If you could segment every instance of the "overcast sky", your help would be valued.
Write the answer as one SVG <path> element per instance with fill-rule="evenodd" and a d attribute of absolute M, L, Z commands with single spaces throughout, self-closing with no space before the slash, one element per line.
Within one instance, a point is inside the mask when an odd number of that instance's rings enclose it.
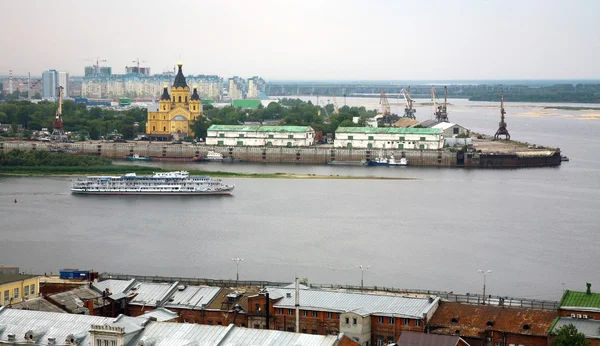
<path fill-rule="evenodd" d="M 216 0 L 212 1 L 122 0 L 89 1 L 85 0 L 0 0 L 0 22 L 4 29 L 0 37 L 0 75 L 6 75 L 11 68 L 14 74 L 40 75 L 46 69 L 66 70 L 72 75 L 83 75 L 86 59 L 99 56 L 119 74 L 138 57 L 156 74 L 173 67 L 181 56 L 186 74 L 217 74 L 224 77 L 236 75 L 246 77 L 257 75 L 267 79 L 409 80 L 416 79 L 600 79 L 600 0 L 557 1 L 553 0 L 312 0 Z"/>

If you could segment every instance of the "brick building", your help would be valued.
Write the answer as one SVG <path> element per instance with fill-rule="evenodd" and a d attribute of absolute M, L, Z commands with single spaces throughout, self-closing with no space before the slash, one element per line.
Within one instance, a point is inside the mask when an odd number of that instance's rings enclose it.
<path fill-rule="evenodd" d="M 403 332 L 397 342 L 395 346 L 433 346 L 431 345 L 440 346 L 470 346 L 466 341 L 458 336 L 454 336 L 431 334 L 420 333 L 412 332 Z"/>
<path fill-rule="evenodd" d="M 591 290 L 591 284 L 587 282 L 587 288 L 585 292 L 566 290 L 559 304 L 558 314 L 561 316 L 582 319 L 591 319 L 600 320 L 600 293 L 593 293 Z"/>
<path fill-rule="evenodd" d="M 441 302 L 436 312 L 429 322 L 427 328 L 430 333 L 445 335 L 457 335 L 464 339 L 472 346 L 506 346 L 513 345 L 548 346 L 548 332 L 556 316 L 556 310 L 543 310 L 483 305 L 466 304 L 449 302 Z"/>
<path fill-rule="evenodd" d="M 299 316 L 300 332 L 304 333 L 325 335 L 343 333 L 356 340 L 362 345 L 375 345 L 379 346 L 395 342 L 403 331 L 423 332 L 425 326 L 437 308 L 440 298 L 421 298 L 323 290 L 303 287 L 299 291 Z M 283 288 L 269 287 L 259 294 L 248 297 L 248 325 L 252 328 L 265 328 L 286 331 L 294 331 L 296 314 L 295 307 L 295 290 L 289 286 Z"/>
<path fill-rule="evenodd" d="M 562 327 L 571 324 L 575 326 L 579 332 L 583 333 L 590 345 L 588 346 L 600 346 L 600 321 L 587 319 L 587 320 L 568 317 L 558 317 L 555 321 L 550 330 L 551 335 L 556 332 Z M 549 339 L 552 340 L 552 337 Z"/>

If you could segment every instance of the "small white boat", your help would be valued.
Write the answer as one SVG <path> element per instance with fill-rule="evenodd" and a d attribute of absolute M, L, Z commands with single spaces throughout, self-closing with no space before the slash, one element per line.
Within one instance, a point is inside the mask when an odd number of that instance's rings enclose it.
<path fill-rule="evenodd" d="M 214 162 L 222 162 L 223 160 L 223 155 L 220 153 L 213 151 L 208 151 L 207 155 L 203 158 L 203 161 Z"/>
<path fill-rule="evenodd" d="M 402 158 L 398 161 L 397 162 L 393 154 L 389 156 L 391 157 L 387 158 L 380 155 L 374 160 L 370 160 L 368 161 L 368 165 L 373 166 L 407 166 L 408 163 L 406 158 Z"/>

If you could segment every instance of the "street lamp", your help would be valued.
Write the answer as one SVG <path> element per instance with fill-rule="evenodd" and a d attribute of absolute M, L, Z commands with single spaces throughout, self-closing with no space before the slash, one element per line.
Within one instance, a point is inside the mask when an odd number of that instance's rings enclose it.
<path fill-rule="evenodd" d="M 243 261 L 245 259 L 241 258 L 233 258 L 232 261 L 236 262 L 236 288 L 238 287 L 239 275 L 239 263 Z"/>
<path fill-rule="evenodd" d="M 484 279 L 483 288 L 483 305 L 485 305 L 486 293 L 485 294 L 486 288 L 486 278 L 487 274 L 492 273 L 492 270 L 487 270 L 485 271 L 480 269 L 476 271 L 482 274 L 483 274 Z"/>
<path fill-rule="evenodd" d="M 364 271 L 369 269 L 371 267 L 367 265 L 366 267 L 362 265 L 355 265 L 355 267 L 361 270 L 361 292 L 363 289 L 364 275 Z"/>

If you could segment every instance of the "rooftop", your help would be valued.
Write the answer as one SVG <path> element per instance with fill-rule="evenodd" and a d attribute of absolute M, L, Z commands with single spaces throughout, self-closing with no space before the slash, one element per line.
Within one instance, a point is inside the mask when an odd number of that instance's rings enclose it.
<path fill-rule="evenodd" d="M 153 310 L 145 312 L 143 316 L 139 316 L 145 318 L 143 319 L 148 319 L 152 317 L 156 318 L 156 320 L 160 322 L 169 321 L 175 321 L 179 316 L 178 314 L 174 312 L 164 308 L 158 308 Z"/>
<path fill-rule="evenodd" d="M 178 284 L 177 282 L 172 284 L 170 283 L 150 283 L 142 282 L 135 285 L 133 290 L 136 294 L 129 302 L 129 304 L 134 305 L 154 306 L 158 306 L 164 303 L 167 298 L 171 296 L 172 292 L 177 288 Z"/>
<path fill-rule="evenodd" d="M 435 298 L 431 303 L 428 298 L 412 298 L 400 296 L 370 294 L 362 293 L 340 292 L 314 289 L 300 289 L 300 309 L 339 312 L 339 313 L 354 311 L 360 309 L 361 314 L 370 313 L 370 314 L 388 316 L 414 318 L 420 319 L 438 304 L 439 298 Z M 295 296 L 294 289 L 278 288 L 268 288 L 271 299 L 280 299 L 273 304 L 275 308 L 295 308 Z"/>
<path fill-rule="evenodd" d="M 596 339 L 600 339 L 600 321 L 596 320 L 582 319 L 577 319 L 566 317 L 558 317 L 552 327 L 550 331 L 552 332 L 556 332 L 562 327 L 567 325 L 572 324 L 576 327 L 578 331 L 582 333 L 588 338 Z"/>
<path fill-rule="evenodd" d="M 35 275 L 15 274 L 0 274 L 0 285 L 15 282 L 24 280 L 29 279 L 35 277 Z"/>
<path fill-rule="evenodd" d="M 258 108 L 261 104 L 261 100 L 247 99 L 243 99 L 245 100 L 233 100 L 232 103 L 233 107 L 238 108 L 244 108 L 253 109 Z"/>
<path fill-rule="evenodd" d="M 479 305 L 448 302 L 442 302 L 428 324 L 433 327 L 431 332 L 438 334 L 455 335 L 458 330 L 461 336 L 466 336 L 479 337 L 486 330 L 491 330 L 511 333 L 515 334 L 534 335 L 538 335 L 542 336 L 546 335 L 548 330 L 556 316 L 556 311 L 552 310 L 542 310 L 519 308 L 507 308 L 498 306 L 486 305 Z"/>
<path fill-rule="evenodd" d="M 95 282 L 91 286 L 96 289 L 100 292 L 104 292 L 108 288 L 111 294 L 120 293 L 125 293 L 131 287 L 135 284 L 135 279 L 127 280 L 116 280 L 111 279 L 103 281 Z"/>
<path fill-rule="evenodd" d="M 184 290 L 177 290 L 169 300 L 169 301 L 165 306 L 168 308 L 199 309 L 207 306 L 218 296 L 221 289 L 221 287 L 197 286 L 185 286 Z"/>
<path fill-rule="evenodd" d="M 566 290 L 561 300 L 559 305 L 560 309 L 570 310 L 591 311 L 600 311 L 600 293 L 574 291 Z"/>
<path fill-rule="evenodd" d="M 355 133 L 378 134 L 412 134 L 433 135 L 442 133 L 440 129 L 424 128 L 410 128 L 388 127 L 376 127 L 378 128 L 370 127 L 340 127 L 335 130 L 336 134 L 341 133 Z"/>
<path fill-rule="evenodd" d="M 28 310 L 48 312 L 65 313 L 65 311 L 43 298 L 39 297 L 37 298 L 29 299 L 19 303 L 15 304 L 13 303 L 10 307 L 13 309 Z"/>
<path fill-rule="evenodd" d="M 81 313 L 88 310 L 86 307 L 84 302 L 88 300 L 95 300 L 94 307 L 103 306 L 103 301 L 101 300 L 102 294 L 101 294 L 87 286 L 83 286 L 71 290 L 54 294 L 48 296 L 49 299 L 62 306 L 70 313 Z"/>
<path fill-rule="evenodd" d="M 403 331 L 397 343 L 400 346 L 454 346 L 458 345 L 459 341 L 462 340 L 463 344 L 468 344 L 458 336 L 453 336 L 430 334 L 415 332 Z"/>
<path fill-rule="evenodd" d="M 229 131 L 236 132 L 301 132 L 301 133 L 314 131 L 310 126 L 270 126 L 266 125 L 260 126 L 236 125 L 211 125 L 208 129 L 208 131 L 220 131 L 225 132 Z"/>

